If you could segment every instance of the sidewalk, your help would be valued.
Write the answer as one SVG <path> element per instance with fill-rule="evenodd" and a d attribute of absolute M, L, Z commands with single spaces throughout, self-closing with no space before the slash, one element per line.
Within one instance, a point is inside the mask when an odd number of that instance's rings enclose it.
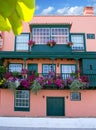
<path fill-rule="evenodd" d="M 47 118 L 49 117 L 43 118 L 32 118 L 28 117 L 30 118 L 23 117 L 25 118 L 21 117 L 0 117 L 0 126 L 15 127 L 27 127 L 31 128 L 29 127 L 38 128 L 96 128 L 96 118 Z"/>

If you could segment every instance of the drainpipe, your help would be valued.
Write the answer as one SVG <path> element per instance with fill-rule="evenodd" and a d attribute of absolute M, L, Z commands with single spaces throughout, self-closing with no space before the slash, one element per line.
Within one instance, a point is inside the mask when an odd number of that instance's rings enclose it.
<path fill-rule="evenodd" d="M 78 58 L 74 59 L 76 60 L 76 71 L 78 71 L 78 68 L 79 62 Z M 79 76 L 79 71 L 78 73 L 78 78 Z"/>
<path fill-rule="evenodd" d="M 23 69 L 27 70 L 26 69 L 26 58 L 22 59 L 24 60 L 23 67 Z M 27 74 L 24 74 L 23 77 L 24 79 L 27 78 Z"/>
<path fill-rule="evenodd" d="M 54 69 L 54 60 L 56 59 L 52 58 L 51 57 L 52 63 L 52 71 L 54 71 L 53 67 Z"/>

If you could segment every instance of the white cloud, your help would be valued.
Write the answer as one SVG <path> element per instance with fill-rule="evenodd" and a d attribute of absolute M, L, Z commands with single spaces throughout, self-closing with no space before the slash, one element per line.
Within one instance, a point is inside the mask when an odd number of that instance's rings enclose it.
<path fill-rule="evenodd" d="M 39 10 L 40 8 L 37 4 L 36 6 L 36 10 Z"/>
<path fill-rule="evenodd" d="M 85 7 L 79 6 L 76 6 L 72 7 L 65 7 L 57 10 L 57 14 L 64 15 L 81 15 L 83 11 L 83 8 Z"/>
<path fill-rule="evenodd" d="M 96 16 L 96 4 L 94 4 L 93 6 L 94 8 L 94 12 Z"/>
<path fill-rule="evenodd" d="M 52 13 L 52 12 L 54 9 L 54 7 L 49 6 L 48 8 L 44 9 L 41 13 L 42 15 L 46 15 Z"/>

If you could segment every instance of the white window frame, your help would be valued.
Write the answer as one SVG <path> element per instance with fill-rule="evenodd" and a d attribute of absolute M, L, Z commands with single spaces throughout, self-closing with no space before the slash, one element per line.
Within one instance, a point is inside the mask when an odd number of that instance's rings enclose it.
<path fill-rule="evenodd" d="M 26 109 L 30 108 L 30 91 L 28 90 L 16 90 L 15 93 L 15 103 L 14 104 L 16 109 L 17 107 L 18 111 L 20 108 L 21 110 L 25 108 Z"/>
<path fill-rule="evenodd" d="M 56 41 L 56 44 L 67 44 L 68 41 L 69 43 L 69 28 L 63 27 L 65 28 L 58 28 L 54 27 L 56 28 L 32 28 L 32 38 L 35 42 L 37 44 L 46 44 L 48 41 L 52 40 Z M 41 29 L 41 33 L 40 31 Z M 44 29 L 44 33 L 43 31 Z"/>
<path fill-rule="evenodd" d="M 28 43 L 30 36 L 29 38 L 29 33 L 23 33 L 17 36 L 16 37 L 16 51 L 28 51 L 29 48 Z"/>
<path fill-rule="evenodd" d="M 51 39 L 57 42 L 55 43 L 57 44 L 67 44 L 69 41 L 69 28 L 51 28 Z"/>
<path fill-rule="evenodd" d="M 48 72 L 50 71 L 54 71 L 55 72 L 56 71 L 56 67 L 54 63 L 54 65 L 50 64 L 43 64 L 42 68 L 42 72 L 46 74 L 50 73 Z"/>
<path fill-rule="evenodd" d="M 72 34 L 71 36 L 71 40 L 73 44 L 72 46 L 72 50 L 82 50 L 80 51 L 84 50 L 84 35 L 82 34 Z"/>
<path fill-rule="evenodd" d="M 73 71 L 74 73 L 76 69 L 76 65 L 74 64 L 69 64 L 71 65 L 67 64 L 62 64 L 61 66 L 61 70 L 62 78 L 65 79 L 71 76 L 70 75 Z"/>
<path fill-rule="evenodd" d="M 21 72 L 23 67 L 23 65 L 19 63 L 10 63 L 9 66 L 9 71 L 12 72 Z"/>
<path fill-rule="evenodd" d="M 48 40 L 49 42 L 50 38 L 50 28 L 33 28 L 32 31 L 32 38 L 36 43 L 37 44 L 46 44 Z"/>

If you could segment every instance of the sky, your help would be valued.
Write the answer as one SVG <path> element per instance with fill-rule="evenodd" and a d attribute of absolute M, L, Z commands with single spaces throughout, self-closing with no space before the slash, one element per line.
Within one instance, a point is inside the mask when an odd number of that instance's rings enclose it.
<path fill-rule="evenodd" d="M 85 6 L 93 6 L 94 8 L 94 12 L 96 15 L 96 0 L 36 0 L 36 6 L 35 15 L 81 15 L 83 14 L 83 10 Z"/>

